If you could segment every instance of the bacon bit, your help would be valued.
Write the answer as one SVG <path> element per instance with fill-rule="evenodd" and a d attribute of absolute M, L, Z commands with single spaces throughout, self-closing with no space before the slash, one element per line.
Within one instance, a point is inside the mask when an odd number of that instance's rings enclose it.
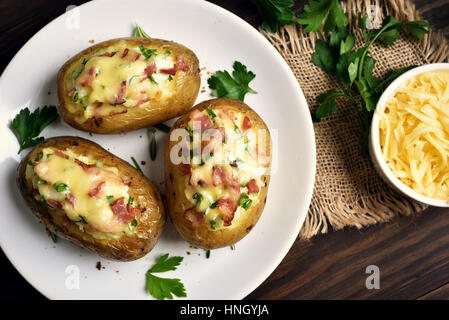
<path fill-rule="evenodd" d="M 95 55 L 91 57 L 111 57 L 115 55 L 115 53 L 106 52 L 106 53 Z"/>
<path fill-rule="evenodd" d="M 175 75 L 177 70 L 176 67 L 176 63 L 175 66 L 171 68 L 165 69 L 160 69 L 159 71 L 164 74 L 172 75 L 173 76 Z"/>
<path fill-rule="evenodd" d="M 70 226 L 75 225 L 75 223 L 69 219 L 65 214 L 63 217 L 63 225 L 66 227 Z"/>
<path fill-rule="evenodd" d="M 55 150 L 54 153 L 55 155 L 60 157 L 62 158 L 69 159 L 69 156 L 65 154 L 59 150 Z"/>
<path fill-rule="evenodd" d="M 252 126 L 250 119 L 246 116 L 245 116 L 244 120 L 243 118 L 242 129 L 245 131 L 251 128 Z"/>
<path fill-rule="evenodd" d="M 72 89 L 68 90 L 67 95 L 72 98 L 73 97 L 75 92 L 75 88 L 70 88 Z"/>
<path fill-rule="evenodd" d="M 121 114 L 124 114 L 128 112 L 128 110 L 126 109 L 122 110 L 114 110 L 109 113 L 110 116 Z"/>
<path fill-rule="evenodd" d="M 187 63 L 184 60 L 182 56 L 177 56 L 176 59 L 176 61 L 173 67 L 172 68 L 164 69 L 160 69 L 160 72 L 165 74 L 174 75 L 175 75 L 178 70 L 185 71 L 185 72 L 189 71 L 189 67 Z"/>
<path fill-rule="evenodd" d="M 205 130 L 213 127 L 213 124 L 208 115 L 204 114 L 196 109 L 190 114 L 190 119 L 192 119 L 194 121 L 200 121 L 201 123 L 201 131 L 205 131 Z"/>
<path fill-rule="evenodd" d="M 184 60 L 182 56 L 177 56 L 175 65 L 177 69 L 178 70 L 185 71 L 185 72 L 189 71 L 189 67 L 187 63 Z"/>
<path fill-rule="evenodd" d="M 248 194 L 256 193 L 259 192 L 259 188 L 255 179 L 253 179 L 249 181 L 246 186 L 248 190 Z"/>
<path fill-rule="evenodd" d="M 120 85 L 120 88 L 118 93 L 117 96 L 114 101 L 109 104 L 113 105 L 118 105 L 122 104 L 126 102 L 126 96 L 127 88 L 126 81 L 122 81 Z"/>
<path fill-rule="evenodd" d="M 73 209 L 75 207 L 76 203 L 76 198 L 70 193 L 68 194 L 66 194 L 66 198 L 70 203 Z"/>
<path fill-rule="evenodd" d="M 155 96 L 157 99 L 161 98 L 162 94 L 162 91 L 160 90 L 158 90 L 155 95 Z"/>
<path fill-rule="evenodd" d="M 232 200 L 228 198 L 221 198 L 223 199 L 218 199 L 217 204 L 217 209 L 223 216 L 224 225 L 227 226 L 231 225 L 231 221 L 233 220 L 234 216 L 234 214 L 238 206 L 238 202 L 234 200 Z"/>
<path fill-rule="evenodd" d="M 139 106 L 150 101 L 150 98 L 146 98 L 139 100 L 136 105 Z"/>
<path fill-rule="evenodd" d="M 145 73 L 148 79 L 156 70 L 156 65 L 154 61 L 152 61 L 150 65 L 145 68 Z"/>
<path fill-rule="evenodd" d="M 117 220 L 124 223 L 128 223 L 134 219 L 134 215 L 127 210 L 127 205 L 125 205 L 124 201 L 124 197 L 122 197 L 116 200 L 110 205 L 111 209 L 115 215 Z"/>
<path fill-rule="evenodd" d="M 194 170 L 191 170 L 191 176 L 189 182 L 192 186 L 196 187 L 201 184 L 202 186 L 206 186 L 207 185 L 205 181 L 201 177 L 199 174 L 199 172 Z"/>
<path fill-rule="evenodd" d="M 47 199 L 46 201 L 48 205 L 54 208 L 54 209 L 61 210 L 63 209 L 63 204 L 61 202 L 51 199 Z"/>
<path fill-rule="evenodd" d="M 202 90 L 199 92 L 203 93 L 207 91 L 206 90 Z"/>
<path fill-rule="evenodd" d="M 203 220 L 204 218 L 202 213 L 197 211 L 195 207 L 192 207 L 184 212 L 184 218 L 191 222 L 193 227 L 198 227 L 202 225 L 203 224 Z"/>
<path fill-rule="evenodd" d="M 223 113 L 233 122 L 234 122 L 234 117 L 235 119 L 234 112 L 230 111 L 229 110 L 224 108 L 223 110 L 222 108 Z"/>
<path fill-rule="evenodd" d="M 77 159 L 74 159 L 74 162 L 81 166 L 85 171 L 91 171 L 92 169 L 99 170 L 95 165 L 91 164 L 87 164 Z"/>
<path fill-rule="evenodd" d="M 140 58 L 141 54 L 136 52 L 135 51 L 135 55 L 132 59 L 133 62 L 138 60 Z"/>
<path fill-rule="evenodd" d="M 125 48 L 121 56 L 121 58 L 125 58 L 129 51 L 129 49 L 127 48 Z"/>
<path fill-rule="evenodd" d="M 105 181 L 100 182 L 96 187 L 95 187 L 91 189 L 88 193 L 89 196 L 92 197 L 96 197 L 96 195 L 100 192 L 102 187 L 105 183 Z"/>
<path fill-rule="evenodd" d="M 214 186 L 217 186 L 222 184 L 224 180 L 224 173 L 222 167 L 218 166 L 214 166 L 212 169 L 212 181 Z"/>
<path fill-rule="evenodd" d="M 191 168 L 190 164 L 179 163 L 179 168 L 181 175 L 185 176 L 186 175 L 191 173 Z"/>
<path fill-rule="evenodd" d="M 230 163 L 230 166 L 237 168 L 238 168 L 238 165 L 235 159 L 234 161 Z"/>
<path fill-rule="evenodd" d="M 93 81 L 95 77 L 97 71 L 97 67 L 94 66 L 90 68 L 88 72 L 84 73 L 81 77 L 80 82 L 81 86 L 86 87 L 90 85 Z"/>
<path fill-rule="evenodd" d="M 145 210 L 145 208 L 141 208 L 132 206 L 131 204 L 128 204 L 127 203 L 126 208 L 128 212 L 130 217 L 132 216 L 132 219 L 129 221 L 131 221 L 138 215 L 144 212 Z"/>
<path fill-rule="evenodd" d="M 94 43 L 96 41 L 92 40 L 89 40 L 90 43 Z"/>

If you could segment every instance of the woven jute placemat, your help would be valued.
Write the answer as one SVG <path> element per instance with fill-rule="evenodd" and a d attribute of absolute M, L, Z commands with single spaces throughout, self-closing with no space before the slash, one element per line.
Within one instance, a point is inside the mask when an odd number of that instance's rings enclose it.
<path fill-rule="evenodd" d="M 387 185 L 376 172 L 368 156 L 364 157 L 360 156 L 360 146 L 361 134 L 355 111 L 351 105 L 342 100 L 338 100 L 336 112 L 329 118 L 314 124 L 317 150 L 317 171 L 313 197 L 305 222 L 299 235 L 306 239 L 320 233 L 326 233 L 331 228 L 338 230 L 348 226 L 359 228 L 387 221 L 397 215 L 407 215 L 425 210 L 426 206 L 400 195 Z M 321 93 L 336 87 L 335 78 L 327 74 L 311 62 L 311 56 L 314 51 L 314 42 L 323 35 L 319 33 L 306 34 L 301 26 L 297 24 L 281 28 L 278 33 L 273 34 L 261 31 L 266 37 L 279 51 L 293 71 L 300 84 L 312 112 L 317 108 L 316 97 Z M 449 53 L 446 39 L 438 32 L 431 32 L 421 40 L 416 40 L 404 33 L 392 48 L 375 44 L 369 52 L 376 62 L 374 75 L 384 77 L 393 69 L 413 65 L 448 61 Z M 341 3 L 348 15 L 350 28 L 357 39 L 356 45 L 362 44 L 362 35 L 357 28 L 357 16 L 359 12 L 379 20 L 380 23 L 385 15 L 391 15 L 398 19 L 411 21 L 421 19 L 413 4 L 409 1 L 389 0 L 373 0 L 357 1 L 350 0 Z"/>

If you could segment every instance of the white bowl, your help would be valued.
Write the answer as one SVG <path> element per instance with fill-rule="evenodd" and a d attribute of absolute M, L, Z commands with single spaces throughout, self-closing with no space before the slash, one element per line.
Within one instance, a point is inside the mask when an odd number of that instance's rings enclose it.
<path fill-rule="evenodd" d="M 396 190 L 409 197 L 422 203 L 439 207 L 449 207 L 449 201 L 427 197 L 416 192 L 397 178 L 392 172 L 388 166 L 382 154 L 379 139 L 379 127 L 380 117 L 379 113 L 383 110 L 387 102 L 400 86 L 406 83 L 407 80 L 427 71 L 444 70 L 449 70 L 449 63 L 436 63 L 434 64 L 429 64 L 417 67 L 406 72 L 392 82 L 386 89 L 380 98 L 378 102 L 372 119 L 369 143 L 369 150 L 372 161 L 376 169 L 383 179 Z"/>

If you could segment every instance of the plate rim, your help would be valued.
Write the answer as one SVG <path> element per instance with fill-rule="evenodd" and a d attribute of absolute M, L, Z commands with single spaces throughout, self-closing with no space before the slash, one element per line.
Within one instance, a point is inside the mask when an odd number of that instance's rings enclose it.
<path fill-rule="evenodd" d="M 310 136 L 309 147 L 311 154 L 308 158 L 311 162 L 311 170 L 308 170 L 307 179 L 310 183 L 304 195 L 305 201 L 299 207 L 298 212 L 306 212 L 303 214 L 298 214 L 295 223 L 298 225 L 297 232 L 293 232 L 283 241 L 284 245 L 273 258 L 270 263 L 266 263 L 264 270 L 240 287 L 236 292 L 234 296 L 229 298 L 230 300 L 235 299 L 242 300 L 258 288 L 275 270 L 280 265 L 287 254 L 291 249 L 297 238 L 303 225 L 308 212 L 312 198 L 316 177 L 316 139 L 312 120 L 310 112 L 305 112 L 308 116 L 307 126 L 306 130 Z M 208 1 L 186 0 L 172 0 L 188 3 L 188 5 L 208 7 L 220 14 L 228 16 L 233 23 L 238 23 L 240 28 L 246 28 L 264 47 L 279 63 L 283 68 L 283 73 L 289 76 L 289 80 L 298 88 L 298 97 L 304 106 L 309 110 L 307 101 L 300 85 L 293 72 L 279 52 L 275 48 L 257 29 L 237 15 L 230 11 L 222 7 Z M 40 34 L 45 32 L 50 26 L 62 19 L 67 12 L 65 12 L 55 18 L 40 29 L 21 47 L 9 62 L 0 76 L 0 87 L 3 87 L 4 76 L 14 62 Z M 48 292 L 44 292 L 43 288 L 39 288 L 39 281 L 28 277 L 19 265 L 12 259 L 5 250 L 3 245 L 0 243 L 1 249 L 9 261 L 24 279 L 36 290 L 41 294 L 48 299 L 62 299 L 59 297 L 53 297 Z M 118 0 L 97 0 L 87 2 L 75 7 L 81 8 L 108 2 L 115 2 Z M 296 107 L 300 110 L 304 109 L 299 106 Z"/>

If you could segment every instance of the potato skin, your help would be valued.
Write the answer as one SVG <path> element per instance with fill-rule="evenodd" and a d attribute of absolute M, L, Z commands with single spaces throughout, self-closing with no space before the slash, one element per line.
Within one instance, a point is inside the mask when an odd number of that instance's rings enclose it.
<path fill-rule="evenodd" d="M 124 132 L 135 130 L 153 125 L 181 115 L 192 107 L 197 97 L 200 85 L 199 62 L 195 54 L 188 48 L 180 44 L 170 41 L 158 39 L 136 38 L 118 38 L 99 43 L 80 52 L 65 63 L 58 72 L 57 81 L 59 104 L 58 109 L 63 119 L 71 126 L 77 129 L 93 133 L 106 134 L 111 134 Z M 169 50 L 175 55 L 182 55 L 189 67 L 189 71 L 179 73 L 176 78 L 177 93 L 159 105 L 148 107 L 138 107 L 130 108 L 127 113 L 110 116 L 91 118 L 82 123 L 75 121 L 75 117 L 82 113 L 72 113 L 67 109 L 66 105 L 71 103 L 71 99 L 67 94 L 65 80 L 68 75 L 67 71 L 71 65 L 78 62 L 101 47 L 107 47 L 123 40 L 128 42 L 130 46 L 137 45 L 149 45 L 158 47 L 162 50 Z"/>
<path fill-rule="evenodd" d="M 43 223 L 47 228 L 61 237 L 80 245 L 102 257 L 112 260 L 125 261 L 137 260 L 147 254 L 155 245 L 161 233 L 166 220 L 166 215 L 161 197 L 155 186 L 141 173 L 129 164 L 105 150 L 97 144 L 88 140 L 77 137 L 64 136 L 51 138 L 36 146 L 21 162 L 17 171 L 17 184 L 24 199 L 32 211 Z M 140 222 L 133 235 L 125 235 L 118 239 L 108 241 L 95 239 L 90 235 L 81 231 L 77 225 L 67 225 L 63 223 L 62 215 L 52 208 L 46 207 L 33 197 L 31 181 L 25 180 L 25 172 L 28 161 L 34 159 L 45 147 L 52 147 L 62 150 L 69 148 L 77 154 L 86 155 L 102 162 L 107 166 L 116 167 L 119 171 L 120 177 L 126 182 L 130 182 L 129 191 L 135 198 L 139 197 L 141 205 L 147 209 L 139 217 Z"/>
<path fill-rule="evenodd" d="M 206 249 L 213 249 L 231 245 L 239 241 L 249 233 L 258 221 L 263 211 L 266 201 L 270 175 L 263 175 L 262 180 L 263 184 L 260 189 L 259 194 L 259 200 L 258 204 L 249 208 L 242 217 L 233 220 L 231 225 L 217 230 L 212 230 L 207 223 L 199 227 L 193 227 L 190 221 L 186 220 L 183 215 L 185 210 L 192 206 L 191 202 L 186 198 L 184 191 L 184 178 L 179 173 L 178 166 L 174 164 L 170 161 L 170 149 L 178 142 L 174 141 L 170 141 L 170 135 L 172 131 L 178 128 L 184 128 L 189 121 L 190 112 L 176 121 L 167 137 L 165 153 L 165 177 L 167 208 L 170 217 L 177 230 L 186 241 L 196 246 Z M 195 106 L 192 111 L 196 109 L 202 111 L 208 108 L 214 110 L 224 107 L 228 109 L 240 112 L 247 116 L 251 121 L 253 127 L 267 130 L 267 155 L 271 157 L 271 142 L 269 132 L 265 123 L 252 109 L 239 100 L 219 98 L 202 102 Z"/>

